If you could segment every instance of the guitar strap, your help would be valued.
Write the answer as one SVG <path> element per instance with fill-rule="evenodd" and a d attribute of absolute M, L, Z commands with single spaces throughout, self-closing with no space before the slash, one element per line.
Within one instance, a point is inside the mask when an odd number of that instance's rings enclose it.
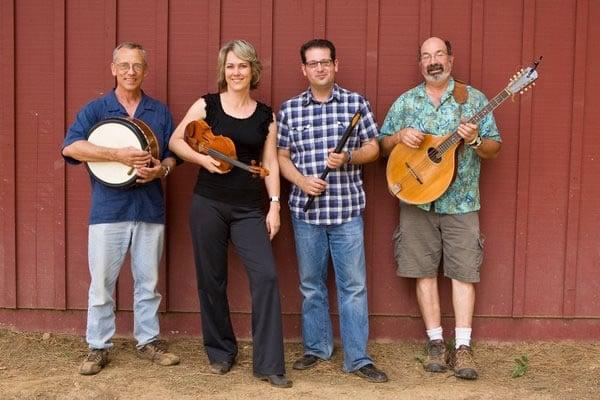
<path fill-rule="evenodd" d="M 453 96 L 455 100 L 459 105 L 459 122 L 462 116 L 462 106 L 468 99 L 468 95 L 467 86 L 464 82 L 454 79 L 454 83 Z M 431 204 L 431 209 L 435 212 L 435 200 Z"/>
<path fill-rule="evenodd" d="M 455 79 L 454 81 L 455 83 L 453 92 L 453 96 L 456 102 L 460 105 L 460 106 L 462 110 L 462 104 L 463 104 L 468 100 L 468 96 L 467 85 L 463 82 Z"/>

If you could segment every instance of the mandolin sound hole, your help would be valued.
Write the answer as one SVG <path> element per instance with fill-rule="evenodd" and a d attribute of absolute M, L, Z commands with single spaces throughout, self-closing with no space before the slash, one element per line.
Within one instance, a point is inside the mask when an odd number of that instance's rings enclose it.
<path fill-rule="evenodd" d="M 431 161 L 437 164 L 441 162 L 442 159 L 437 149 L 432 147 L 428 149 L 428 156 Z"/>

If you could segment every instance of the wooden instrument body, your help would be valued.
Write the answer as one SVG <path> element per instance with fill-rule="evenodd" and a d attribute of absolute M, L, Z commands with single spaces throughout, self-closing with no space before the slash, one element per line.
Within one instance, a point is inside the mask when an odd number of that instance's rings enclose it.
<path fill-rule="evenodd" d="M 201 119 L 192 121 L 187 124 L 184 135 L 184 140 L 191 148 L 197 152 L 208 155 L 221 161 L 218 167 L 222 172 L 229 172 L 235 166 L 249 172 L 254 176 L 258 176 L 263 178 L 269 175 L 269 170 L 259 165 L 253 159 L 250 165 L 240 162 L 237 158 L 235 145 L 231 138 L 221 135 L 215 135 L 206 121 Z"/>
<path fill-rule="evenodd" d="M 419 148 L 413 149 L 401 143 L 395 146 L 388 159 L 386 174 L 389 191 L 405 203 L 418 205 L 434 201 L 446 191 L 453 181 L 456 173 L 457 157 L 456 152 L 462 141 L 455 143 L 445 152 L 438 156 L 437 147 L 452 134 L 438 136 L 425 134 L 424 139 Z"/>

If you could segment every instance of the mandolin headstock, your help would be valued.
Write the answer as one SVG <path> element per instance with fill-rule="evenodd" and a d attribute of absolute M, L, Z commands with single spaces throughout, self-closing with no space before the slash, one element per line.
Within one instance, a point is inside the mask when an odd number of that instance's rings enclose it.
<path fill-rule="evenodd" d="M 537 68 L 541 61 L 543 57 L 541 57 L 533 63 L 532 66 L 522 69 L 516 74 L 512 78 L 506 88 L 506 90 L 510 92 L 511 95 L 522 94 L 535 84 L 538 77 Z"/>

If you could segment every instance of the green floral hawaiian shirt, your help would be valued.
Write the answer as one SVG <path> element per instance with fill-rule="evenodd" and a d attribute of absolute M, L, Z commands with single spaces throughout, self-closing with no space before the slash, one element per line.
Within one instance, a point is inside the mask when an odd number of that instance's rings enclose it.
<path fill-rule="evenodd" d="M 460 107 L 453 97 L 454 80 L 450 79 L 447 90 L 442 97 L 440 106 L 436 107 L 430 100 L 426 93 L 424 83 L 402 94 L 392 105 L 385 119 L 380 132 L 380 139 L 408 127 L 434 135 L 443 135 L 457 131 L 461 118 Z M 461 146 L 458 151 L 458 164 L 456 178 L 452 184 L 442 196 L 435 201 L 435 212 L 445 214 L 458 214 L 480 210 L 479 178 L 480 174 L 480 159 L 474 150 L 466 146 Z M 479 91 L 468 85 L 468 101 L 462 105 L 462 120 L 467 120 L 488 103 L 487 98 Z M 480 136 L 500 142 L 501 138 L 492 114 L 490 112 L 478 125 Z M 425 210 L 430 210 L 432 203 L 418 206 Z"/>

